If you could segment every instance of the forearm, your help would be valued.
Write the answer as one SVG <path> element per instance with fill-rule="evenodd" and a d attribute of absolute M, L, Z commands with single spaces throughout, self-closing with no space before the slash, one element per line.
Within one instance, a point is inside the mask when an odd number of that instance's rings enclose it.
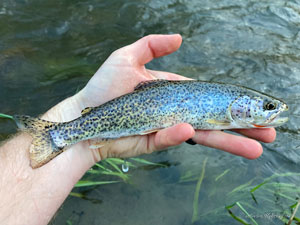
<path fill-rule="evenodd" d="M 81 143 L 74 146 L 67 151 L 57 157 L 49 163 L 38 169 L 32 169 L 30 166 L 29 153 L 29 149 L 32 139 L 28 134 L 21 133 L 16 136 L 5 143 L 0 148 L 0 169 L 1 173 L 0 180 L 0 218 L 1 224 L 47 224 L 68 195 L 75 184 L 92 164 L 93 160 L 86 156 L 85 152 Z M 59 116 L 61 108 L 56 106 L 43 116 L 45 118 L 61 120 Z M 59 103 L 67 106 L 69 101 Z"/>
<path fill-rule="evenodd" d="M 25 134 L 21 134 L 7 142 L 0 148 L 0 168 L 1 172 L 0 185 L 0 195 L 1 199 L 0 204 L 0 221 L 4 224 L 47 224 L 61 203 L 65 198 L 71 187 L 70 188 L 71 183 L 63 184 L 64 188 L 58 186 L 58 182 L 54 184 L 51 175 L 54 171 L 52 168 L 37 170 L 32 170 L 29 164 L 28 149 L 31 141 L 31 137 Z M 56 201 L 50 200 L 54 198 L 58 199 Z"/>

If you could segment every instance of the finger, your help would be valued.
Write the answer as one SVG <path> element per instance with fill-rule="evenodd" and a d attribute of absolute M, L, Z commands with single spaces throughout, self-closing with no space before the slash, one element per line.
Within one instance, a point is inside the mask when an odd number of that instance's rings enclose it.
<path fill-rule="evenodd" d="M 182 37 L 178 34 L 175 34 L 171 35 L 149 35 L 139 40 L 132 44 L 122 48 L 118 50 L 119 55 L 121 51 L 126 55 L 128 55 L 133 58 L 131 60 L 132 64 L 144 65 L 149 62 L 154 58 L 157 58 L 162 56 L 167 55 L 177 50 L 180 46 L 182 42 Z"/>
<path fill-rule="evenodd" d="M 255 129 L 255 128 L 253 129 L 234 129 L 233 131 L 241 134 L 250 138 L 267 143 L 269 143 L 273 142 L 276 138 L 276 130 L 273 128 L 259 128 Z"/>
<path fill-rule="evenodd" d="M 195 135 L 193 139 L 196 143 L 210 147 L 219 149 L 230 153 L 236 155 L 242 156 L 249 159 L 253 159 L 257 158 L 261 155 L 263 150 L 261 144 L 256 141 L 251 139 L 222 132 L 223 131 L 196 131 Z"/>
<path fill-rule="evenodd" d="M 147 72 L 151 74 L 154 77 L 158 79 L 175 80 L 193 80 L 190 78 L 186 77 L 173 73 L 168 72 L 160 71 L 151 70 L 147 69 Z"/>
<path fill-rule="evenodd" d="M 195 132 L 193 128 L 190 124 L 182 123 L 183 124 L 179 124 L 172 127 L 161 130 L 154 135 L 149 138 L 148 148 L 149 152 L 153 152 L 152 151 L 164 149 L 168 147 L 178 145 L 193 137 L 195 133 Z"/>

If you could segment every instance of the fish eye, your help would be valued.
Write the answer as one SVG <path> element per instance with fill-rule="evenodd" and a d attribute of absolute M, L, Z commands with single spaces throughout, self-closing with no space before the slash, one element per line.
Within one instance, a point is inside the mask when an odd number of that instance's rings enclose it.
<path fill-rule="evenodd" d="M 272 110 L 276 109 L 276 103 L 268 102 L 264 105 L 264 109 L 267 110 Z"/>

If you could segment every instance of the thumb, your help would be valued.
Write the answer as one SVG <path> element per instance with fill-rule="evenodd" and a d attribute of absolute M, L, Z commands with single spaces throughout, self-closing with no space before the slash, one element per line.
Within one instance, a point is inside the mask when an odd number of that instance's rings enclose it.
<path fill-rule="evenodd" d="M 182 37 L 178 34 L 174 34 L 172 35 L 149 35 L 141 39 L 130 45 L 124 47 L 116 51 L 120 54 L 128 55 L 133 57 L 131 62 L 136 65 L 142 66 L 146 64 L 155 58 L 161 57 L 172 53 L 177 50 L 180 46 L 182 42 Z"/>

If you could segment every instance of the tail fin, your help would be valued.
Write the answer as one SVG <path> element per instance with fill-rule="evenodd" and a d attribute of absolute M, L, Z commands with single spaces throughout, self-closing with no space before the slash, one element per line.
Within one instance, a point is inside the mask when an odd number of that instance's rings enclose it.
<path fill-rule="evenodd" d="M 34 118 L 26 116 L 15 115 L 13 118 L 17 125 L 19 129 L 30 134 L 32 136 L 33 140 L 30 147 L 30 163 L 32 168 L 37 168 L 43 165 L 48 162 L 63 151 L 63 149 L 56 146 L 52 139 L 49 131 L 59 124 L 57 123 L 43 120 L 38 118 Z"/>

